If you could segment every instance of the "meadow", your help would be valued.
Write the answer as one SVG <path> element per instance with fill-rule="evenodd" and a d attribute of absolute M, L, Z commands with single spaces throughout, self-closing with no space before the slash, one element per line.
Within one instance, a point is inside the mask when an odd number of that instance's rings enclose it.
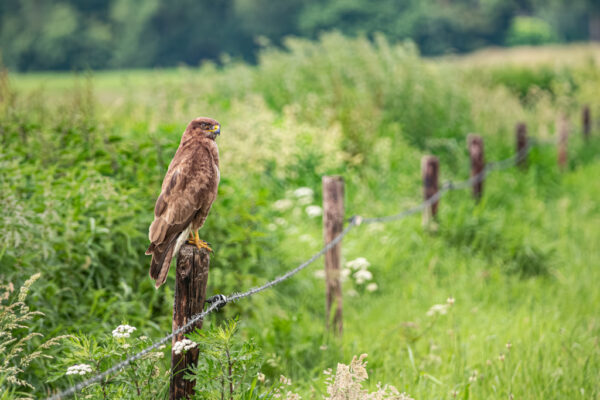
<path fill-rule="evenodd" d="M 120 323 L 136 327 L 136 338 L 147 344 L 171 330 L 174 267 L 165 286 L 155 290 L 148 276 L 147 231 L 164 174 L 188 121 L 203 114 L 221 121 L 221 181 L 218 198 L 200 235 L 214 246 L 207 293 L 233 293 L 270 280 L 304 261 L 323 246 L 321 218 L 306 208 L 321 205 L 321 176 L 339 173 L 346 181 L 346 215 L 376 216 L 394 214 L 421 201 L 420 158 L 426 153 L 440 157 L 442 180 L 460 181 L 469 175 L 466 135 L 473 132 L 483 135 L 488 162 L 513 156 L 515 124 L 522 120 L 541 145 L 531 150 L 528 168 L 494 172 L 486 179 L 483 199 L 476 204 L 468 191 L 453 192 L 442 199 L 436 229 L 425 229 L 419 216 L 392 223 L 356 227 L 344 240 L 341 253 L 349 274 L 344 283 L 344 335 L 339 339 L 325 332 L 323 260 L 272 290 L 228 306 L 204 322 L 209 333 L 237 317 L 237 338 L 253 344 L 251 370 L 265 375 L 265 382 L 256 382 L 255 398 L 269 398 L 268 389 L 279 383 L 281 374 L 292 381 L 284 387 L 306 399 L 327 397 L 324 370 L 349 363 L 354 355 L 367 354 L 369 378 L 362 387 L 375 392 L 378 382 L 389 384 L 417 399 L 600 399 L 600 292 L 596 289 L 600 280 L 600 184 L 600 98 L 600 47 L 584 46 L 500 50 L 457 58 L 423 59 L 411 44 L 393 45 L 384 40 L 349 39 L 334 33 L 315 41 L 288 39 L 285 50 L 265 48 L 254 67 L 234 60 L 166 70 L 114 71 L 80 73 L 3 74 L 0 83 L 0 328 L 0 347 L 7 355 L 0 365 L 0 398 L 41 397 L 85 378 L 64 374 L 70 365 L 86 363 L 101 372 L 128 350 L 110 334 Z M 170 348 L 144 371 L 114 379 L 114 384 L 90 388 L 84 395 L 107 398 L 137 398 L 131 381 L 168 372 Z M 563 172 L 556 166 L 555 125 L 561 112 L 571 120 L 568 165 Z M 43 312 L 11 328 L 9 317 L 24 282 L 36 273 L 42 274 L 29 290 L 26 310 Z M 580 110 L 587 103 L 595 119 L 590 142 L 582 139 Z M 52 360 L 39 357 L 23 362 L 46 339 L 72 334 L 44 351 Z M 147 389 L 160 398 L 165 379 L 148 380 Z M 236 398 L 248 398 L 241 386 Z M 26 336 L 40 331 L 44 338 Z"/>

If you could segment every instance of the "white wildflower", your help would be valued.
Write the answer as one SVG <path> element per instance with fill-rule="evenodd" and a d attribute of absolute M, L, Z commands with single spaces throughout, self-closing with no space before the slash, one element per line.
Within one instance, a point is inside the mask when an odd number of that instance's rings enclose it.
<path fill-rule="evenodd" d="M 346 296 L 352 297 L 356 297 L 360 294 L 356 291 L 357 290 L 352 289 L 348 290 L 346 294 L 348 295 Z"/>
<path fill-rule="evenodd" d="M 498 358 L 499 358 L 499 361 L 503 362 L 505 359 L 505 355 L 501 353 Z"/>
<path fill-rule="evenodd" d="M 325 279 L 326 275 L 326 273 L 324 269 L 319 269 L 314 272 L 314 276 L 320 279 Z"/>
<path fill-rule="evenodd" d="M 450 306 L 452 306 L 454 304 L 455 300 L 453 297 L 449 297 L 447 300 L 447 304 Z"/>
<path fill-rule="evenodd" d="M 472 375 L 469 378 L 469 382 L 476 382 L 477 380 L 477 371 L 474 371 Z"/>
<path fill-rule="evenodd" d="M 146 336 L 141 336 L 140 335 L 139 340 L 144 341 L 146 341 L 150 339 Z"/>
<path fill-rule="evenodd" d="M 281 211 L 285 211 L 289 209 L 293 206 L 293 202 L 291 200 L 287 199 L 281 199 L 274 202 L 273 206 L 276 210 Z"/>
<path fill-rule="evenodd" d="M 508 342 L 506 345 L 507 350 L 510 351 L 510 350 L 512 346 L 511 342 Z"/>
<path fill-rule="evenodd" d="M 429 316 L 433 316 L 437 314 L 443 315 L 447 313 L 449 306 L 448 304 L 435 304 L 437 305 L 433 305 L 427 312 L 426 315 Z"/>
<path fill-rule="evenodd" d="M 132 345 L 128 343 L 124 343 L 120 346 L 124 349 L 125 349 L 125 350 L 130 348 L 131 346 Z"/>
<path fill-rule="evenodd" d="M 327 350 L 328 346 L 324 344 L 322 345 L 318 348 L 322 351 L 323 351 Z"/>
<path fill-rule="evenodd" d="M 305 211 L 308 216 L 312 218 L 318 217 L 322 215 L 322 211 L 321 207 L 315 205 L 311 205 L 311 206 L 306 207 Z"/>
<path fill-rule="evenodd" d="M 313 190 L 307 187 L 300 187 L 294 191 L 294 196 L 298 198 L 308 197 L 312 197 L 314 193 Z"/>
<path fill-rule="evenodd" d="M 134 332 L 136 329 L 135 327 L 127 325 L 120 325 L 112 331 L 112 336 L 116 338 L 126 338 L 130 337 L 130 334 Z"/>
<path fill-rule="evenodd" d="M 276 231 L 278 227 L 274 224 L 272 223 L 267 225 L 267 229 L 270 231 Z"/>
<path fill-rule="evenodd" d="M 373 292 L 377 290 L 378 289 L 378 285 L 377 284 L 373 282 L 374 283 L 370 283 L 366 286 L 366 290 L 370 292 Z"/>
<path fill-rule="evenodd" d="M 72 366 L 67 369 L 66 375 L 84 375 L 92 372 L 92 367 L 86 364 L 78 364 Z"/>
<path fill-rule="evenodd" d="M 353 260 L 349 261 L 346 263 L 346 267 L 347 267 L 354 270 L 363 270 L 367 269 L 371 265 L 369 261 L 365 258 L 364 257 L 360 257 Z"/>
<path fill-rule="evenodd" d="M 279 218 L 279 217 L 274 219 L 275 224 L 279 225 L 280 226 L 286 226 L 288 221 L 283 218 Z"/>
<path fill-rule="evenodd" d="M 282 375 L 280 375 L 280 383 L 290 386 L 292 383 L 291 379 L 286 377 Z"/>
<path fill-rule="evenodd" d="M 182 339 L 174 344 L 173 346 L 173 350 L 174 354 L 178 355 L 182 353 L 182 351 L 187 351 L 191 349 L 196 347 L 197 345 L 196 343 L 188 339 Z"/>
<path fill-rule="evenodd" d="M 361 269 L 356 272 L 353 275 L 355 279 L 357 284 L 363 284 L 364 282 L 372 279 L 372 273 L 369 271 L 365 269 Z"/>
<path fill-rule="evenodd" d="M 263 373 L 259 372 L 257 374 L 257 380 L 262 383 L 266 382 L 265 381 L 265 375 Z"/>
<path fill-rule="evenodd" d="M 342 268 L 340 276 L 342 281 L 346 281 L 350 275 L 352 271 L 348 268 Z"/>

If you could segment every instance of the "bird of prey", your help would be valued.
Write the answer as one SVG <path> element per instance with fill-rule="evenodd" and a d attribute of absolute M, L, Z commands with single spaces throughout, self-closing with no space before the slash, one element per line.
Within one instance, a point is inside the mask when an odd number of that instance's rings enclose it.
<path fill-rule="evenodd" d="M 173 256 L 178 254 L 180 247 L 187 241 L 200 249 L 204 248 L 212 251 L 207 243 L 199 238 L 197 230 L 203 226 L 216 195 L 220 178 L 218 149 L 215 139 L 220 133 L 220 124 L 214 119 L 200 117 L 191 121 L 184 132 L 180 143 L 163 181 L 161 192 L 156 202 L 154 213 L 155 217 L 149 229 L 149 238 L 151 243 L 145 254 L 152 256 L 149 273 L 158 288 L 165 282 Z"/>

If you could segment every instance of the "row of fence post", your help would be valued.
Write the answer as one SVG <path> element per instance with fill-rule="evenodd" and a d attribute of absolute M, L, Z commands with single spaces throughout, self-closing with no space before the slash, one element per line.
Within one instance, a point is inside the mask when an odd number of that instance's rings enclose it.
<path fill-rule="evenodd" d="M 173 331 L 184 325 L 194 316 L 204 309 L 209 268 L 210 254 L 206 251 L 201 251 L 191 245 L 183 245 L 177 258 L 173 324 Z M 341 242 L 325 253 L 326 299 L 326 329 L 339 337 L 343 331 L 343 304 L 341 274 Z M 324 176 L 322 180 L 323 192 L 323 233 L 325 245 L 329 243 L 342 232 L 345 220 L 344 197 L 344 179 L 339 176 Z M 176 354 L 173 346 L 172 351 L 172 370 L 169 399 L 185 399 L 194 395 L 194 382 L 183 380 L 183 372 L 189 367 L 197 364 L 199 354 L 195 348 L 184 354 Z M 422 158 L 423 195 L 425 200 L 436 194 L 439 189 L 440 164 L 438 157 L 427 155 Z M 485 167 L 484 143 L 481 136 L 472 134 L 466 139 L 471 162 L 471 177 L 480 175 Z M 527 126 L 520 122 L 516 127 L 516 142 L 517 162 L 520 166 L 527 166 L 526 149 L 528 145 Z M 568 123 L 564 117 L 559 120 L 558 133 L 558 164 L 562 169 L 566 166 L 567 156 Z M 583 134 L 586 139 L 590 137 L 591 127 L 590 108 L 586 106 L 582 112 Z M 424 210 L 424 218 L 428 220 L 437 217 L 439 199 Z M 484 184 L 483 179 L 473 184 L 473 195 L 476 200 L 480 199 L 483 193 Z M 185 337 L 183 333 L 173 337 L 173 345 Z M 202 327 L 202 320 L 190 328 L 186 333 Z"/>
<path fill-rule="evenodd" d="M 341 281 L 341 242 L 326 253 L 325 260 L 326 292 L 326 328 L 336 335 L 341 335 L 343 330 L 342 313 L 343 315 Z M 342 177 L 336 176 L 324 176 L 322 180 L 323 198 L 323 220 L 324 240 L 326 245 L 342 231 L 344 220 L 344 182 Z M 424 155 L 421 160 L 421 166 L 424 200 L 428 200 L 439 191 L 440 163 L 438 158 L 432 155 Z M 467 147 L 469 152 L 471 169 L 470 177 L 479 177 L 485 169 L 485 151 L 483 138 L 479 135 L 471 134 L 467 138 Z M 520 122 L 515 127 L 515 135 L 516 153 L 515 164 L 521 168 L 526 168 L 528 164 L 528 155 L 527 150 L 529 143 L 527 124 Z M 563 114 L 559 119 L 557 125 L 557 148 L 558 152 L 557 163 L 562 170 L 567 167 L 567 145 L 569 133 L 568 121 Z M 585 140 L 589 139 L 591 134 L 591 119 L 589 106 L 585 106 L 582 111 L 582 131 Z M 424 209 L 423 216 L 425 223 L 437 217 L 439 203 L 439 198 Z M 472 188 L 472 193 L 475 200 L 479 200 L 483 194 L 484 180 L 482 175 L 480 179 L 475 179 Z"/>

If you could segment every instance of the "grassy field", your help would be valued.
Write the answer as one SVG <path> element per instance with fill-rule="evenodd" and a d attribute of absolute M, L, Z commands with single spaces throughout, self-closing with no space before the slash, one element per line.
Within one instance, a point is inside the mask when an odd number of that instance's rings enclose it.
<path fill-rule="evenodd" d="M 322 246 L 321 218 L 307 216 L 306 207 L 321 204 L 321 175 L 338 173 L 346 179 L 346 215 L 378 216 L 396 213 L 420 202 L 420 157 L 430 153 L 440 157 L 442 180 L 463 180 L 469 174 L 466 134 L 477 131 L 485 138 L 486 159 L 493 162 L 513 155 L 515 122 L 526 121 L 531 135 L 543 141 L 553 141 L 557 116 L 564 112 L 571 120 L 568 168 L 558 171 L 555 146 L 544 144 L 531 150 L 528 169 L 493 172 L 486 181 L 483 199 L 475 204 L 467 190 L 443 197 L 436 229 L 424 229 L 419 215 L 387 224 L 359 226 L 343 241 L 343 263 L 365 257 L 372 278 L 361 283 L 354 272 L 344 283 L 344 338 L 333 338 L 324 331 L 324 281 L 319 275 L 323 260 L 273 290 L 228 306 L 204 325 L 210 330 L 229 318 L 238 317 L 238 338 L 254 341 L 261 355 L 255 367 L 266 375 L 265 389 L 283 375 L 293 380 L 288 389 L 307 399 L 326 396 L 324 371 L 366 352 L 370 377 L 363 387 L 376 391 L 377 382 L 390 384 L 418 399 L 600 399 L 600 291 L 600 205 L 600 155 L 598 47 L 586 46 L 500 51 L 457 59 L 423 60 L 410 45 L 392 46 L 380 37 L 373 43 L 332 34 L 316 42 L 290 40 L 287 51 L 265 49 L 256 67 L 237 63 L 168 70 L 95 72 L 81 75 L 63 74 L 7 75 L 2 81 L 0 100 L 2 144 L 0 160 L 0 279 L 17 287 L 38 271 L 43 275 L 31 288 L 28 305 L 45 314 L 12 333 L 18 338 L 34 331 L 52 337 L 69 333 L 79 337 L 49 351 L 55 361 L 36 360 L 17 376 L 35 386 L 24 391 L 37 397 L 82 379 L 64 376 L 67 366 L 100 360 L 94 368 L 105 370 L 121 355 L 101 357 L 92 351 L 77 351 L 77 339 L 108 343 L 111 331 L 122 322 L 137 327 L 136 334 L 158 339 L 171 328 L 173 273 L 165 286 L 156 292 L 147 275 L 147 229 L 161 181 L 187 121 L 199 115 L 213 116 L 223 124 L 222 135 L 218 140 L 222 159 L 220 194 L 200 235 L 214 245 L 208 293 L 232 293 L 260 284 L 299 264 Z M 595 122 L 590 142 L 582 141 L 579 110 L 589 103 Z M 113 384 L 111 398 L 136 398 L 131 386 Z M 10 373 L 0 367 L 0 385 L 12 399 Z M 85 393 L 102 399 L 99 385 Z M 313 195 L 295 192 L 298 188 L 311 188 Z M 24 349 L 24 354 L 35 349 L 34 339 Z M 556 56 L 570 61 L 563 64 L 554 62 Z M 156 366 L 164 373 L 167 360 Z"/>

